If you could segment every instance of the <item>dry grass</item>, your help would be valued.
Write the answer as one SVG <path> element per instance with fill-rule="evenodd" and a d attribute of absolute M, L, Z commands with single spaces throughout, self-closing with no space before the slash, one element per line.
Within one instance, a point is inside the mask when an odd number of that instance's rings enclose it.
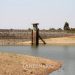
<path fill-rule="evenodd" d="M 59 44 L 66 45 L 75 45 L 75 36 L 68 36 L 70 37 L 66 37 L 54 38 L 45 39 L 46 43 L 49 44 L 57 44 L 61 45 Z"/>
<path fill-rule="evenodd" d="M 0 53 L 0 75 L 47 75 L 52 72 L 59 69 L 61 67 L 61 63 L 59 62 L 48 59 L 41 58 L 39 57 L 35 57 L 26 55 L 14 54 L 4 53 Z M 34 66 L 33 67 L 34 63 L 36 65 L 42 65 L 40 66 L 36 66 L 38 67 Z"/>
<path fill-rule="evenodd" d="M 75 45 L 75 36 L 70 36 L 68 37 L 62 37 L 52 38 L 44 39 L 44 41 L 45 41 L 47 45 Z M 31 45 L 31 41 L 27 41 L 25 42 L 17 42 L 16 45 Z M 40 39 L 40 43 L 42 44 L 43 43 Z"/>
<path fill-rule="evenodd" d="M 51 45 L 55 45 L 53 44 L 58 45 L 75 45 L 75 36 L 69 36 L 67 37 L 63 37 L 51 38 L 45 39 L 43 40 L 47 43 L 45 44 Z M 31 41 L 21 41 L 23 40 L 20 41 L 12 39 L 6 40 L 8 39 L 1 39 L 0 41 L 0 45 L 31 45 Z M 43 43 L 40 39 L 40 43 L 42 44 Z"/>

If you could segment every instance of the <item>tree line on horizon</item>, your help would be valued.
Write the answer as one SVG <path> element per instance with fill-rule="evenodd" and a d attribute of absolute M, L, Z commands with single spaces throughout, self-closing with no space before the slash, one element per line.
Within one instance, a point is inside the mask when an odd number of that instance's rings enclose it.
<path fill-rule="evenodd" d="M 75 28 L 70 28 L 69 23 L 67 22 L 65 22 L 64 26 L 63 24 L 63 29 L 61 28 L 55 29 L 55 28 L 43 29 L 40 30 L 44 31 L 60 31 L 58 32 L 63 31 L 70 31 L 70 32 L 74 31 L 75 33 Z M 33 30 L 30 28 L 28 28 L 28 30 Z"/>
<path fill-rule="evenodd" d="M 75 32 L 75 28 L 70 28 L 69 23 L 67 22 L 65 22 L 65 25 L 64 23 L 63 28 L 59 28 L 57 29 L 53 28 L 45 29 L 38 29 L 41 31 L 50 31 L 54 32 L 58 31 L 59 32 L 66 31 L 71 32 Z M 21 32 L 26 31 L 32 31 L 32 29 L 30 28 L 26 29 L 0 29 L 0 31 L 23 31 Z"/>

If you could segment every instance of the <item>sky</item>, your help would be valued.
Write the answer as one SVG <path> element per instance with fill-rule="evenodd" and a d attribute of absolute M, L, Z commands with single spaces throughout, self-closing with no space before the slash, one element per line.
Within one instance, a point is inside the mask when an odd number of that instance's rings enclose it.
<path fill-rule="evenodd" d="M 66 21 L 68 22 L 70 27 L 72 28 L 75 27 L 75 20 L 74 22 L 75 18 L 75 0 L 0 0 L 0 30 L 1 28 L 12 29 L 10 28 L 15 29 L 25 29 L 32 28 L 32 24 L 35 23 L 39 23 L 39 28 L 42 29 L 59 28 L 63 28 L 64 25 Z"/>

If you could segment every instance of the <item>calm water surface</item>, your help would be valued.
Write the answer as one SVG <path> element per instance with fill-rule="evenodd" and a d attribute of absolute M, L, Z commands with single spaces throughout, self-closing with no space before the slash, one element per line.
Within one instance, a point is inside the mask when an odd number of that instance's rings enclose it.
<path fill-rule="evenodd" d="M 75 73 L 75 46 L 40 46 L 36 48 L 35 47 L 27 46 L 0 46 L 0 52 L 9 52 L 23 54 L 37 56 L 48 58 L 53 59 L 60 60 L 64 62 L 64 64 L 62 68 L 61 69 L 61 70 L 56 71 L 49 75 L 74 75 Z"/>

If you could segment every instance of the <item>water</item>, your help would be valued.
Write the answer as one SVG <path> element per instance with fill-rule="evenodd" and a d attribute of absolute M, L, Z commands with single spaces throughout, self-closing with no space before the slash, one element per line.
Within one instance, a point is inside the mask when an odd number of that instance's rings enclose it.
<path fill-rule="evenodd" d="M 40 46 L 36 48 L 35 47 L 27 46 L 0 46 L 0 52 L 9 52 L 23 54 L 29 55 L 38 56 L 46 58 L 54 59 L 63 61 L 64 63 L 62 68 L 58 71 L 56 71 L 49 75 L 74 75 L 75 73 L 75 46 Z"/>

